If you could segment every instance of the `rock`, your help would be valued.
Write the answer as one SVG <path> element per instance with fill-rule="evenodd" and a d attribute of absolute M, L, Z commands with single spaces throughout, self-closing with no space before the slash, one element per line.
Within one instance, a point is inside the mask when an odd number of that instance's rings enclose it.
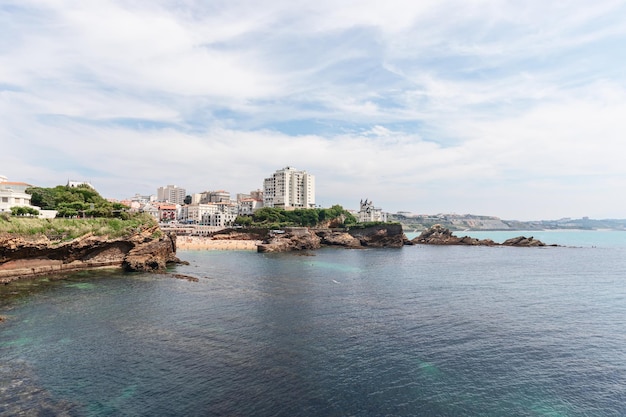
<path fill-rule="evenodd" d="M 380 225 L 372 226 L 361 229 L 357 228 L 350 229 L 348 233 L 359 240 L 362 246 L 367 247 L 386 247 L 399 248 L 405 245 L 408 240 L 406 237 L 400 224 L 382 224 Z"/>
<path fill-rule="evenodd" d="M 320 230 L 316 230 L 316 234 L 320 237 L 322 245 L 339 246 L 350 248 L 360 248 L 361 244 L 360 240 L 346 232 L 337 231 L 333 231 L 329 229 L 324 229 Z"/>
<path fill-rule="evenodd" d="M 450 230 L 438 224 L 437 224 L 422 232 L 419 236 L 411 241 L 415 244 L 446 245 L 461 245 L 484 246 L 499 246 L 499 244 L 490 239 L 481 240 L 467 236 L 462 237 L 458 237 L 452 234 Z M 505 246 L 536 247 L 542 246 L 546 246 L 543 242 L 533 239 L 533 237 L 528 238 L 521 236 L 516 238 L 508 239 L 500 245 Z"/>
<path fill-rule="evenodd" d="M 190 282 L 199 282 L 199 278 L 187 275 L 181 274 L 172 274 L 173 277 L 177 279 L 186 280 Z"/>
<path fill-rule="evenodd" d="M 175 256 L 176 250 L 175 235 L 161 233 L 157 226 L 141 231 L 127 238 L 110 239 L 102 236 L 86 235 L 67 242 L 51 242 L 45 237 L 34 238 L 12 235 L 0 236 L 0 282 L 7 282 L 24 277 L 87 269 L 107 267 L 121 267 L 128 271 L 155 271 L 164 270 L 167 264 L 182 262 Z"/>
<path fill-rule="evenodd" d="M 280 252 L 315 249 L 325 246 L 339 246 L 347 248 L 382 247 L 392 247 L 399 248 L 406 244 L 412 244 L 403 233 L 402 226 L 398 224 L 385 224 L 374 226 L 345 230 L 323 229 L 311 229 L 303 227 L 295 228 L 286 228 L 284 233 L 274 233 L 257 247 L 258 252 Z"/>
<path fill-rule="evenodd" d="M 257 251 L 261 253 L 270 252 L 285 252 L 299 250 L 317 249 L 321 247 L 321 240 L 316 234 L 311 232 L 307 227 L 291 227 L 284 229 L 284 233 L 273 233 L 260 244 L 257 247 Z"/>
<path fill-rule="evenodd" d="M 532 237 L 527 238 L 523 236 L 512 238 L 507 240 L 502 243 L 503 246 L 512 246 L 533 247 L 546 246 L 542 241 L 536 240 Z"/>

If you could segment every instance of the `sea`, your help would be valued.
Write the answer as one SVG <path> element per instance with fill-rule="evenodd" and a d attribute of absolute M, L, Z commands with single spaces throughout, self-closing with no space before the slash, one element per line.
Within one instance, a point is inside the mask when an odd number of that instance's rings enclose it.
<path fill-rule="evenodd" d="M 560 246 L 532 247 L 408 246 L 398 249 L 324 249 L 300 253 L 264 254 L 242 251 L 179 251 L 178 256 L 190 264 L 173 267 L 168 274 L 125 273 L 115 270 L 90 271 L 14 282 L 0 287 L 0 416 L 530 416 L 537 417 L 626 416 L 626 231 L 535 231 L 531 232 L 468 232 L 464 234 L 501 241 L 520 234 Z M 175 278 L 174 273 L 198 278 L 197 282 Z"/>

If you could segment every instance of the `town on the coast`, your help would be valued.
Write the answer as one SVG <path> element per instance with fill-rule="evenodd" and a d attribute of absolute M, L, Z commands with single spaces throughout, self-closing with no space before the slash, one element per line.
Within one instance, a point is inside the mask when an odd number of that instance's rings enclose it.
<path fill-rule="evenodd" d="M 130 213 L 148 213 L 164 227 L 177 230 L 177 234 L 205 236 L 224 229 L 239 226 L 238 222 L 253 215 L 262 208 L 277 208 L 289 211 L 301 209 L 321 208 L 316 203 L 316 189 L 315 176 L 307 171 L 288 166 L 277 170 L 262 181 L 262 188 L 243 193 L 232 194 L 225 190 L 204 191 L 189 193 L 186 188 L 172 184 L 158 187 L 155 194 L 143 195 L 138 193 L 131 197 L 121 200 L 107 199 L 119 208 Z M 626 220 L 614 219 L 597 220 L 588 218 L 528 221 L 504 220 L 494 216 L 467 214 L 417 214 L 407 211 L 389 213 L 374 205 L 372 200 L 365 198 L 358 203 L 358 209 L 345 208 L 360 223 L 383 222 L 399 222 L 407 232 L 424 230 L 438 223 L 452 230 L 535 230 L 558 229 L 603 229 L 626 230 Z M 86 212 L 70 208 L 64 211 L 44 209 L 32 203 L 31 184 L 18 181 L 9 181 L 8 177 L 0 175 L 0 212 L 7 212 L 19 215 L 34 215 L 45 218 L 85 216 Z M 68 180 L 65 186 L 71 188 L 86 187 L 97 189 L 87 181 Z"/>
<path fill-rule="evenodd" d="M 146 195 L 137 194 L 125 200 L 109 200 L 122 206 L 130 213 L 148 213 L 164 227 L 175 229 L 179 234 L 198 235 L 208 235 L 220 230 L 238 225 L 238 220 L 252 215 L 264 207 L 283 209 L 288 211 L 320 208 L 316 203 L 315 175 L 288 166 L 278 170 L 263 180 L 263 187 L 246 193 L 237 193 L 234 197 L 229 191 L 221 190 L 190 193 L 183 187 L 172 185 L 161 186 L 156 190 L 156 194 Z M 32 185 L 22 182 L 11 182 L 4 176 L 0 176 L 0 212 L 12 212 L 18 214 L 36 213 L 41 217 L 80 217 L 85 213 L 77 212 L 60 212 L 56 210 L 44 210 L 31 203 L 32 197 L 28 190 Z M 378 207 L 374 206 L 372 200 L 361 200 L 359 210 L 348 210 L 360 222 L 387 222 L 388 214 Z M 90 182 L 69 180 L 66 185 L 70 188 L 85 187 L 96 189 Z"/>

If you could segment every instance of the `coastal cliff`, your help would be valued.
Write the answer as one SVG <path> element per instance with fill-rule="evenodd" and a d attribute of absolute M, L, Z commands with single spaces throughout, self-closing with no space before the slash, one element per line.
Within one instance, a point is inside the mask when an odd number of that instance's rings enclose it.
<path fill-rule="evenodd" d="M 398 248 L 411 243 L 404 234 L 400 224 L 383 224 L 374 226 L 346 230 L 326 229 L 312 229 L 304 227 L 285 228 L 284 233 L 271 233 L 257 248 L 258 252 L 282 252 L 315 249 L 325 246 L 338 246 L 347 248 L 384 247 Z"/>
<path fill-rule="evenodd" d="M 33 236 L 10 234 L 0 235 L 0 283 L 6 283 L 20 278 L 86 269 L 109 267 L 118 267 L 128 271 L 157 271 L 164 270 L 167 264 L 181 262 L 176 256 L 176 237 L 168 233 L 162 233 L 157 226 L 139 231 L 127 237 L 115 238 L 87 234 L 66 242 L 53 241 L 44 235 Z"/>

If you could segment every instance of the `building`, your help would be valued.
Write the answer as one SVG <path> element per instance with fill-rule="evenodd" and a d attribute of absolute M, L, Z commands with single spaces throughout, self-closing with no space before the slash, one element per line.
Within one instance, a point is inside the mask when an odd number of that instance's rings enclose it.
<path fill-rule="evenodd" d="M 206 191 L 201 193 L 200 204 L 213 203 L 217 203 L 230 202 L 230 193 L 223 190 L 217 191 Z"/>
<path fill-rule="evenodd" d="M 162 203 L 157 205 L 158 213 L 158 220 L 161 222 L 166 222 L 173 221 L 177 220 L 178 216 L 178 211 L 179 207 L 177 204 L 167 203 Z"/>
<path fill-rule="evenodd" d="M 252 198 L 247 198 L 245 199 L 241 199 L 238 204 L 239 214 L 242 215 L 250 215 L 254 214 L 254 212 L 263 207 L 263 202 Z"/>
<path fill-rule="evenodd" d="M 359 222 L 387 222 L 387 213 L 383 212 L 381 208 L 374 207 L 372 202 L 366 199 L 365 201 L 361 200 L 360 203 L 360 209 L 357 217 Z"/>
<path fill-rule="evenodd" d="M 189 224 L 207 226 L 212 226 L 213 231 L 233 225 L 237 215 L 237 206 L 228 202 L 220 202 L 222 203 L 194 204 L 186 205 L 181 208 L 181 214 L 179 219 L 182 223 Z"/>
<path fill-rule="evenodd" d="M 264 198 L 264 206 L 269 207 L 275 207 L 287 209 L 302 208 L 315 208 L 315 177 L 305 171 L 301 171 L 289 166 L 275 172 L 272 176 L 264 180 L 263 194 Z"/>
<path fill-rule="evenodd" d="M 87 187 L 91 188 L 95 190 L 95 188 L 88 182 L 84 181 L 68 180 L 67 185 L 67 187 L 73 188 L 80 187 Z"/>
<path fill-rule="evenodd" d="M 0 175 L 0 212 L 10 212 L 12 207 L 16 207 L 20 206 L 25 207 L 31 207 L 40 211 L 40 208 L 31 205 L 31 195 L 26 193 L 27 188 L 31 187 L 31 185 L 23 182 L 14 182 L 8 181 L 8 178 Z"/>
<path fill-rule="evenodd" d="M 166 202 L 183 205 L 186 195 L 186 190 L 175 185 L 168 185 L 165 187 L 159 187 L 157 190 L 157 200 L 161 202 Z"/>

